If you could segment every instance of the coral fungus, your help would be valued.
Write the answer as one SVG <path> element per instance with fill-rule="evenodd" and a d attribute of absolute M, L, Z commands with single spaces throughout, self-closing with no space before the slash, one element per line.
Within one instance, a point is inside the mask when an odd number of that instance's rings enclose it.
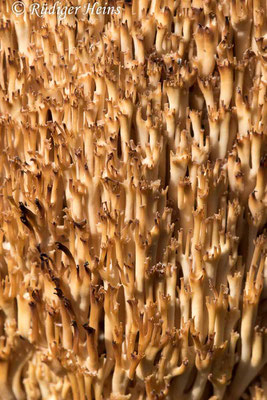
<path fill-rule="evenodd" d="M 87 5 L 81 0 L 61 1 L 64 13 L 43 12 L 41 16 L 31 8 L 32 1 L 17 2 L 5 0 L 0 2 L 0 185 L 0 399 L 5 400 L 229 400 L 248 399 L 263 400 L 267 398 L 267 263 L 266 259 L 267 185 L 266 159 L 267 149 L 267 8 L 265 0 L 167 0 L 97 1 Z M 47 1 L 47 10 L 52 10 L 55 1 Z"/>

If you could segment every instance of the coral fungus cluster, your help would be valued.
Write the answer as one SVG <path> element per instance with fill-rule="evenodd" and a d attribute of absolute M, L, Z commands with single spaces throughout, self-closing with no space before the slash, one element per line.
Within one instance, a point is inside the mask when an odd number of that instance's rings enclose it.
<path fill-rule="evenodd" d="M 11 0 L 0 1 L 0 185 L 0 399 L 5 400 L 160 400 L 236 400 L 240 398 L 262 400 L 267 398 L 267 274 L 266 250 L 267 192 L 266 188 L 267 112 L 267 13 L 265 0 L 153 0 L 109 1 L 109 7 L 119 7 L 120 13 L 83 13 L 82 8 L 62 19 L 52 13 L 40 17 L 28 11 L 32 1 L 24 0 L 25 14 L 15 15 Z M 82 5 L 81 0 L 61 1 L 68 6 Z"/>

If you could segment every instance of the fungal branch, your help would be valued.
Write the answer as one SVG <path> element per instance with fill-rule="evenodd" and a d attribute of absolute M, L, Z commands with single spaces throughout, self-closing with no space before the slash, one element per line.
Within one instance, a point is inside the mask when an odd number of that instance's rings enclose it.
<path fill-rule="evenodd" d="M 41 19 L 35 12 L 17 16 L 11 11 L 11 1 L 0 3 L 0 221 L 0 399 L 129 400 L 149 399 L 188 400 L 265 399 L 267 395 L 267 312 L 267 244 L 266 233 L 267 211 L 266 169 L 267 101 L 266 4 L 261 0 L 204 0 L 153 0 L 111 1 L 113 7 L 121 7 L 119 13 L 85 15 L 81 10 L 82 2 L 63 3 L 78 10 L 63 17 L 45 14 Z"/>

